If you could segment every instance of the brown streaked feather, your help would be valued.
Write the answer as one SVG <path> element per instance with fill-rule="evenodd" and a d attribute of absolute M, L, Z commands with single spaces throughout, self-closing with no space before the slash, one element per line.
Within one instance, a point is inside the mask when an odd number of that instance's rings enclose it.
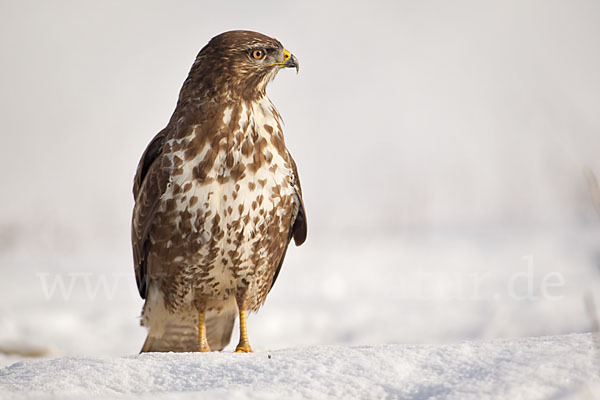
<path fill-rule="evenodd" d="M 297 196 L 299 203 L 299 207 L 298 212 L 295 218 L 291 229 L 295 244 L 299 246 L 305 242 L 307 235 L 307 223 L 305 209 L 302 194 L 302 190 L 300 180 L 295 161 L 288 151 L 288 155 L 291 162 L 294 178 L 294 186 Z"/>
<path fill-rule="evenodd" d="M 158 133 L 147 146 L 139 162 L 134 179 L 134 184 L 133 189 L 134 199 L 137 199 L 142 184 L 151 166 L 162 152 L 162 148 L 167 136 L 167 129 L 165 128 Z"/>
<path fill-rule="evenodd" d="M 292 222 L 286 246 L 275 271 L 271 285 L 271 290 L 275 283 L 283 264 L 287 250 L 293 237 L 296 246 L 300 246 L 305 242 L 307 234 L 307 223 L 302 194 L 302 190 L 296 164 L 295 161 L 288 151 L 288 156 L 292 167 L 294 183 L 293 184 L 296 194 L 296 198 L 298 202 L 298 209 L 295 217 Z"/>
<path fill-rule="evenodd" d="M 156 135 L 147 147 L 140 159 L 134 180 L 134 185 L 133 190 L 135 201 L 132 222 L 132 243 L 134 259 L 134 268 L 138 289 L 142 298 L 146 299 L 147 283 L 147 256 L 149 249 L 148 233 L 155 213 L 160 203 L 160 197 L 166 185 L 160 182 L 160 175 L 158 172 L 158 159 L 162 152 L 162 148 L 167 135 L 167 129 L 164 129 Z"/>

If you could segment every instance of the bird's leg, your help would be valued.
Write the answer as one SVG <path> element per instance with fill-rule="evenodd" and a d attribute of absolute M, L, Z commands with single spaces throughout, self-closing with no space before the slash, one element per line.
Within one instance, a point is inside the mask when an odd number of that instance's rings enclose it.
<path fill-rule="evenodd" d="M 211 352 L 211 350 L 208 343 L 207 336 L 205 321 L 205 313 L 201 312 L 198 316 L 198 342 L 199 352 Z"/>
<path fill-rule="evenodd" d="M 247 331 L 247 311 L 244 309 L 240 309 L 239 315 L 240 319 L 240 339 L 235 351 L 237 353 L 248 353 L 253 352 L 248 340 Z"/>

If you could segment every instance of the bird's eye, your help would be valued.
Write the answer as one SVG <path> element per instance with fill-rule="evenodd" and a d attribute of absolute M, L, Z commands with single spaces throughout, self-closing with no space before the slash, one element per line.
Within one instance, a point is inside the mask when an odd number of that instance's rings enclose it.
<path fill-rule="evenodd" d="M 266 54 L 267 53 L 263 50 L 259 49 L 255 50 L 253 50 L 251 54 L 253 59 L 257 60 L 261 60 L 265 58 Z"/>

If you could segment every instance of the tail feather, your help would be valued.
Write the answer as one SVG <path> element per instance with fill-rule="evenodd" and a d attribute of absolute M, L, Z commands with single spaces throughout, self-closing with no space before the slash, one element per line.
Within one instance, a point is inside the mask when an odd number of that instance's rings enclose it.
<path fill-rule="evenodd" d="M 141 352 L 195 352 L 199 350 L 198 329 L 197 320 L 191 319 L 180 319 L 173 316 L 163 321 L 159 335 L 157 329 L 150 328 L 145 342 L 142 348 Z M 230 342 L 235 321 L 237 314 L 237 306 L 235 302 L 231 302 L 226 309 L 219 314 L 211 312 L 207 314 L 206 321 L 207 337 L 210 348 L 214 351 L 222 351 Z"/>
<path fill-rule="evenodd" d="M 207 337 L 210 348 L 214 351 L 222 351 L 230 342 L 235 321 L 237 314 L 237 306 L 225 310 L 219 315 L 209 315 L 205 322 L 207 331 Z"/>
<path fill-rule="evenodd" d="M 162 336 L 154 336 L 151 328 L 141 351 L 142 352 L 190 352 L 197 351 L 198 347 L 198 329 L 192 321 L 179 320 L 181 321 L 170 321 L 166 323 Z"/>

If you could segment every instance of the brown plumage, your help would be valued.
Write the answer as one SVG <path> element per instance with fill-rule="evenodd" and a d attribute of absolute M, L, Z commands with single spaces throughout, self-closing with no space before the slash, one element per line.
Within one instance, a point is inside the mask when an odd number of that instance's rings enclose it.
<path fill-rule="evenodd" d="M 142 313 L 142 324 L 150 329 L 142 351 L 198 351 L 221 350 L 229 343 L 236 314 L 240 314 L 241 330 L 238 351 L 251 351 L 246 335 L 246 311 L 256 311 L 262 305 L 280 270 L 287 247 L 292 238 L 298 246 L 306 239 L 307 227 L 301 189 L 295 162 L 285 146 L 281 117 L 266 95 L 266 87 L 282 67 L 298 67 L 298 62 L 277 40 L 255 32 L 233 31 L 216 36 L 200 51 L 181 90 L 177 106 L 167 126 L 155 136 L 146 149 L 139 163 L 133 189 L 135 201 L 132 224 L 132 238 L 135 274 L 140 294 L 146 300 Z"/>

